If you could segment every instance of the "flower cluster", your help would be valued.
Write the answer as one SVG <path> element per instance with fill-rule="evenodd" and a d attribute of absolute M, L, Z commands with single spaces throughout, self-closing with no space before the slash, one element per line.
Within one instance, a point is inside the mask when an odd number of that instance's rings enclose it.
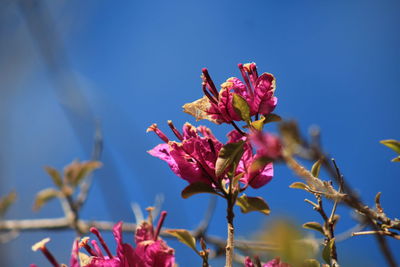
<path fill-rule="evenodd" d="M 276 84 L 274 76 L 268 73 L 264 73 L 260 76 L 258 75 L 257 68 L 255 63 L 250 63 L 246 64 L 239 64 L 238 66 L 243 78 L 244 82 L 235 77 L 231 77 L 222 84 L 219 93 L 214 83 L 209 74 L 207 69 L 202 69 L 202 77 L 203 81 L 202 86 L 205 97 L 183 106 L 185 112 L 194 116 L 197 120 L 206 119 L 219 124 L 243 120 L 235 110 L 233 103 L 234 94 L 238 95 L 247 102 L 250 110 L 250 116 L 266 115 L 270 114 L 275 108 L 277 104 L 277 99 L 274 94 Z"/>
<path fill-rule="evenodd" d="M 167 162 L 172 171 L 177 175 L 190 183 L 202 182 L 217 187 L 224 178 L 225 172 L 220 175 L 216 174 L 216 164 L 220 151 L 224 145 L 214 136 L 210 129 L 204 126 L 195 127 L 188 123 L 184 124 L 182 133 L 178 131 L 169 120 L 169 125 L 173 132 L 180 142 L 172 141 L 154 124 L 149 127 L 147 131 L 154 131 L 165 143 L 157 145 L 156 147 L 149 151 L 150 154 Z M 254 188 L 258 188 L 268 183 L 273 178 L 273 167 L 272 163 L 265 164 L 260 168 L 254 170 L 249 167 L 260 158 L 259 154 L 254 154 L 251 144 L 238 131 L 234 130 L 228 133 L 228 144 L 236 143 L 240 141 L 244 141 L 243 150 L 243 155 L 239 161 L 235 175 L 242 173 L 243 177 L 239 180 L 246 186 L 249 185 Z"/>
<path fill-rule="evenodd" d="M 116 255 L 113 255 L 100 233 L 97 229 L 92 227 L 90 230 L 98 239 L 101 245 L 95 240 L 91 240 L 87 237 L 82 238 L 78 245 L 78 241 L 74 242 L 70 263 L 70 267 L 152 267 L 156 266 L 165 267 L 173 267 L 175 264 L 174 250 L 167 245 L 159 236 L 163 222 L 166 216 L 165 210 L 162 214 L 155 230 L 151 223 L 144 221 L 137 227 L 135 237 L 136 248 L 134 248 L 129 244 L 123 242 L 122 233 L 122 222 L 117 223 L 113 229 L 113 233 L 117 246 Z M 40 249 L 53 266 L 61 266 L 46 247 L 46 243 L 50 240 L 47 238 L 36 244 L 31 248 L 35 251 Z M 88 254 L 79 253 L 79 248 L 84 248 Z M 99 245 L 104 249 L 105 256 Z M 92 245 L 90 247 L 89 240 Z M 34 267 L 35 265 L 30 266 Z"/>
<path fill-rule="evenodd" d="M 254 267 L 258 266 L 263 267 L 291 267 L 289 264 L 281 262 L 279 258 L 276 258 L 262 265 L 261 264 L 257 258 L 257 264 L 254 264 L 250 257 L 246 257 L 244 263 L 245 267 Z"/>

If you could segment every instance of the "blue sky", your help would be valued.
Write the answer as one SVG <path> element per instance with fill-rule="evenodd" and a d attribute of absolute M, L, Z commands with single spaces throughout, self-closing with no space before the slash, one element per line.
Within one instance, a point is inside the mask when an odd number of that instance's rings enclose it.
<path fill-rule="evenodd" d="M 87 159 L 90 155 L 95 122 L 100 122 L 104 138 L 103 169 L 97 172 L 90 198 L 81 217 L 106 220 L 134 220 L 128 203 L 137 202 L 146 207 L 152 204 L 157 194 L 164 193 L 163 208 L 169 212 L 166 227 L 194 228 L 205 212 L 208 196 L 197 196 L 185 201 L 179 197 L 185 182 L 174 176 L 165 163 L 145 153 L 159 142 L 156 136 L 144 132 L 154 122 L 167 131 L 166 121 L 172 119 L 177 126 L 187 121 L 195 124 L 194 118 L 181 112 L 181 106 L 202 96 L 200 80 L 201 68 L 207 67 L 218 85 L 230 76 L 239 76 L 236 64 L 255 61 L 260 71 L 273 73 L 277 79 L 278 114 L 287 119 L 297 119 L 304 134 L 311 125 L 318 125 L 322 131 L 323 145 L 336 159 L 349 183 L 355 187 L 367 203 L 372 204 L 376 192 L 383 191 L 382 201 L 388 215 L 398 218 L 400 211 L 397 193 L 399 166 L 390 162 L 393 152 L 379 144 L 379 140 L 392 138 L 399 139 L 400 60 L 399 1 L 99 1 L 42 1 L 53 22 L 49 27 L 54 27 L 68 61 L 60 69 L 48 68 L 30 29 L 29 21 L 19 7 L 10 1 L 0 6 L 0 72 L 1 144 L 0 161 L 1 167 L 0 194 L 15 188 L 19 194 L 18 203 L 8 214 L 9 218 L 45 217 L 61 215 L 57 203 L 51 203 L 37 214 L 31 211 L 31 204 L 37 191 L 51 184 L 42 169 L 46 164 L 60 168 L 74 159 Z M 238 236 L 249 236 L 265 222 L 280 216 L 290 217 L 300 223 L 320 219 L 303 201 L 306 194 L 287 188 L 295 179 L 292 173 L 283 166 L 277 166 L 274 179 L 268 186 L 252 193 L 263 196 L 271 206 L 272 212 L 268 219 L 256 214 L 237 216 Z M 5 265 L 26 266 L 29 262 L 44 263 L 43 257 L 30 251 L 31 244 L 50 234 L 54 250 L 64 260 L 69 249 L 73 233 L 28 233 L 5 245 L 0 245 Z M 358 237 L 339 243 L 339 256 L 348 261 L 362 260 L 365 266 L 382 266 L 384 262 L 372 237 Z M 225 235 L 223 202 L 218 204 L 210 231 L 214 234 Z M 189 266 L 196 257 L 187 249 L 178 245 L 177 259 L 182 266 Z M 338 231 L 344 231 L 353 225 L 350 212 L 343 208 Z M 222 141 L 229 127 L 218 127 L 205 122 Z M 393 251 L 399 251 L 400 245 L 390 241 Z M 32 18 L 44 11 L 31 9 Z M 45 40 L 50 36 L 46 30 L 39 40 Z M 275 132 L 275 126 L 267 129 Z"/>

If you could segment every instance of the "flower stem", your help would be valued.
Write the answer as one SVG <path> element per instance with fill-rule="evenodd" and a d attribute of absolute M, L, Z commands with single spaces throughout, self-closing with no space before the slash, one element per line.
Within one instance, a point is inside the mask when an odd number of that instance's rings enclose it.
<path fill-rule="evenodd" d="M 227 199 L 227 222 L 228 222 L 227 226 L 228 238 L 227 236 L 226 255 L 226 263 L 225 267 L 232 267 L 233 258 L 234 252 L 234 227 L 233 223 L 234 217 L 233 207 L 234 205 L 234 201 L 231 193 Z"/>

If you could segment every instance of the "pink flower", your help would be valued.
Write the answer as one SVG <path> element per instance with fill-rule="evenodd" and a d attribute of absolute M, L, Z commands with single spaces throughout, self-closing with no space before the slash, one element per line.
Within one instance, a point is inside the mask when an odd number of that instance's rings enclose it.
<path fill-rule="evenodd" d="M 278 159 L 282 154 L 282 145 L 280 139 L 276 136 L 272 134 L 268 133 L 264 133 L 260 131 L 254 131 L 250 134 L 249 138 L 252 143 L 258 148 L 257 153 L 258 155 L 271 159 Z"/>
<path fill-rule="evenodd" d="M 259 77 L 255 63 L 249 63 L 247 64 L 239 64 L 238 66 L 241 72 L 244 82 L 235 77 L 229 78 L 226 82 L 221 85 L 222 89 L 218 92 L 213 81 L 210 76 L 207 69 L 203 69 L 203 91 L 205 95 L 203 98 L 183 106 L 185 112 L 195 116 L 197 120 L 203 119 L 207 119 L 218 124 L 223 123 L 230 123 L 233 121 L 240 121 L 241 119 L 234 109 L 233 104 L 233 93 L 237 94 L 243 98 L 248 103 L 250 110 L 250 115 L 253 116 L 258 114 L 265 115 L 270 114 L 275 108 L 277 103 L 277 99 L 274 95 L 275 87 L 275 79 L 273 75 L 268 73 L 264 73 Z"/>
<path fill-rule="evenodd" d="M 279 257 L 276 258 L 262 265 L 262 267 L 291 267 L 289 264 L 281 262 Z M 251 257 L 246 257 L 244 263 L 245 267 L 255 267 L 255 265 L 251 259 L 249 258 Z"/>
<path fill-rule="evenodd" d="M 166 143 L 158 145 L 148 152 L 153 156 L 157 157 L 167 162 L 172 171 L 177 175 L 190 183 L 201 182 L 212 185 L 218 181 L 218 178 L 215 173 L 215 166 L 218 154 L 223 145 L 220 141 L 219 142 L 207 127 L 201 126 L 197 128 L 186 122 L 183 127 L 183 133 L 179 132 L 169 120 L 169 125 L 180 142 L 170 141 L 163 132 L 159 130 L 156 124 L 151 125 L 147 131 L 153 131 Z"/>
<path fill-rule="evenodd" d="M 137 227 L 135 236 L 136 248 L 133 248 L 130 244 L 123 243 L 122 234 L 122 222 L 117 223 L 113 229 L 113 234 L 117 244 L 117 255 L 112 255 L 107 245 L 99 232 L 96 228 L 91 228 L 91 232 L 95 234 L 107 255 L 106 257 L 103 253 L 95 240 L 92 241 L 93 248 L 88 245 L 88 238 L 82 239 L 80 246 L 86 249 L 90 256 L 86 259 L 83 260 L 84 263 L 82 267 L 152 267 L 156 266 L 165 267 L 173 267 L 175 263 L 174 250 L 168 246 L 163 240 L 158 237 L 164 220 L 166 216 L 166 211 L 162 212 L 156 229 L 146 221 Z"/>
<path fill-rule="evenodd" d="M 217 178 L 215 170 L 219 152 L 224 145 L 214 137 L 210 129 L 203 126 L 196 128 L 188 123 L 183 126 L 183 133 L 178 132 L 170 121 L 169 125 L 176 136 L 181 142 L 170 141 L 166 135 L 154 124 L 149 127 L 147 131 L 154 131 L 165 143 L 157 146 L 149 151 L 150 154 L 167 162 L 172 171 L 179 176 L 190 183 L 201 182 L 211 185 L 219 185 L 220 179 L 225 179 L 224 174 Z M 244 146 L 244 152 L 242 157 L 239 162 L 236 172 L 236 175 L 243 172 L 243 176 L 240 181 L 247 186 L 249 185 L 254 188 L 258 188 L 268 183 L 273 178 L 273 163 L 263 164 L 254 169 L 253 163 L 257 162 L 260 157 L 258 154 L 254 154 L 250 143 L 246 142 Z M 228 133 L 228 143 L 240 142 L 240 140 L 247 141 L 245 137 L 235 130 Z"/>
<path fill-rule="evenodd" d="M 253 188 L 259 188 L 265 185 L 271 181 L 273 177 L 273 162 L 267 162 L 261 160 L 262 156 L 258 154 L 259 153 L 254 154 L 253 149 L 250 143 L 246 142 L 244 146 L 244 152 L 236 170 L 236 175 L 240 173 L 244 173 L 243 177 L 239 180 L 245 185 L 245 187 L 249 185 Z M 228 134 L 229 138 L 229 142 L 237 142 L 240 140 L 245 140 L 245 137 L 241 136 L 237 131 L 233 131 Z"/>

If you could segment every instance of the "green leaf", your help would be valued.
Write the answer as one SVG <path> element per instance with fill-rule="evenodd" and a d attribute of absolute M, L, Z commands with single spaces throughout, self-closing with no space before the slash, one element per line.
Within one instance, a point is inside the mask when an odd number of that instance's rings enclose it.
<path fill-rule="evenodd" d="M 250 123 L 251 121 L 250 112 L 250 108 L 247 102 L 244 98 L 239 95 L 235 93 L 233 93 L 233 102 L 232 100 L 233 107 L 235 111 L 240 118 L 247 123 Z"/>
<path fill-rule="evenodd" d="M 335 242 L 335 238 L 333 238 L 327 243 L 322 252 L 322 256 L 325 262 L 329 264 L 330 264 L 331 260 L 331 253 L 333 246 Z"/>
<path fill-rule="evenodd" d="M 380 141 L 380 143 L 390 148 L 396 152 L 396 153 L 400 154 L 400 142 L 396 140 L 390 139 L 388 140 L 384 140 Z"/>
<path fill-rule="evenodd" d="M 315 259 L 307 259 L 303 262 L 305 263 L 301 266 L 304 267 L 320 267 L 320 263 Z"/>
<path fill-rule="evenodd" d="M 63 184 L 62 178 L 60 174 L 55 168 L 48 166 L 46 166 L 45 169 L 46 171 L 52 179 L 55 185 L 59 188 L 60 188 L 64 185 Z"/>
<path fill-rule="evenodd" d="M 320 160 L 318 160 L 318 161 L 314 163 L 311 169 L 311 172 L 314 177 L 318 178 L 319 176 L 320 169 L 322 161 Z"/>
<path fill-rule="evenodd" d="M 251 125 L 254 129 L 258 131 L 262 131 L 263 129 L 263 127 L 265 123 L 266 118 L 263 116 L 262 115 L 261 119 L 252 122 Z"/>
<path fill-rule="evenodd" d="M 305 184 L 301 182 L 295 182 L 293 183 L 289 186 L 290 188 L 299 189 L 307 190 L 308 186 Z"/>
<path fill-rule="evenodd" d="M 394 162 L 400 162 L 400 156 L 397 157 L 392 159 L 391 161 Z"/>
<path fill-rule="evenodd" d="M 193 183 L 187 186 L 181 193 L 182 198 L 186 199 L 192 196 L 197 194 L 204 193 L 217 194 L 213 187 L 212 186 L 202 182 L 195 182 L 197 183 Z"/>
<path fill-rule="evenodd" d="M 322 225 L 317 222 L 308 222 L 302 225 L 304 229 L 305 228 L 308 229 L 315 230 L 323 234 L 324 234 L 324 231 Z"/>
<path fill-rule="evenodd" d="M 278 115 L 273 113 L 269 113 L 271 114 L 266 115 L 264 123 L 265 124 L 272 122 L 278 122 L 282 120 L 282 118 Z"/>
<path fill-rule="evenodd" d="M 82 162 L 74 161 L 74 162 L 67 166 L 64 171 L 66 179 L 73 187 L 75 187 L 86 177 L 92 172 L 96 169 L 101 167 L 102 164 L 98 161 L 90 161 Z"/>
<path fill-rule="evenodd" d="M 193 249 L 195 252 L 199 254 L 199 252 L 196 247 L 196 242 L 195 237 L 192 236 L 190 232 L 184 229 L 175 229 L 173 230 L 166 230 L 166 234 L 167 233 L 170 235 L 175 237 L 182 243 Z"/>
<path fill-rule="evenodd" d="M 60 196 L 60 192 L 57 190 L 53 188 L 46 188 L 48 189 L 44 189 L 37 193 L 34 204 L 33 209 L 33 210 L 37 211 L 45 204 L 52 199 Z"/>
<path fill-rule="evenodd" d="M 232 180 L 232 184 L 233 188 L 235 188 L 239 182 L 239 181 L 244 175 L 244 173 L 239 173 L 239 174 L 235 176 Z"/>
<path fill-rule="evenodd" d="M 6 213 L 8 209 L 15 201 L 17 196 L 15 191 L 11 191 L 10 193 L 0 199 L 0 217 L 1 217 Z"/>
<path fill-rule="evenodd" d="M 248 213 L 254 211 L 258 211 L 266 215 L 270 214 L 270 209 L 268 205 L 263 198 L 259 197 L 248 197 L 244 194 L 238 198 L 237 199 L 236 203 L 240 208 L 242 213 Z"/>
<path fill-rule="evenodd" d="M 243 148 L 245 142 L 241 140 L 241 141 L 234 143 L 229 143 L 223 146 L 220 151 L 216 163 L 216 176 L 219 176 L 225 172 L 227 168 L 233 164 L 238 163 L 244 151 Z"/>

